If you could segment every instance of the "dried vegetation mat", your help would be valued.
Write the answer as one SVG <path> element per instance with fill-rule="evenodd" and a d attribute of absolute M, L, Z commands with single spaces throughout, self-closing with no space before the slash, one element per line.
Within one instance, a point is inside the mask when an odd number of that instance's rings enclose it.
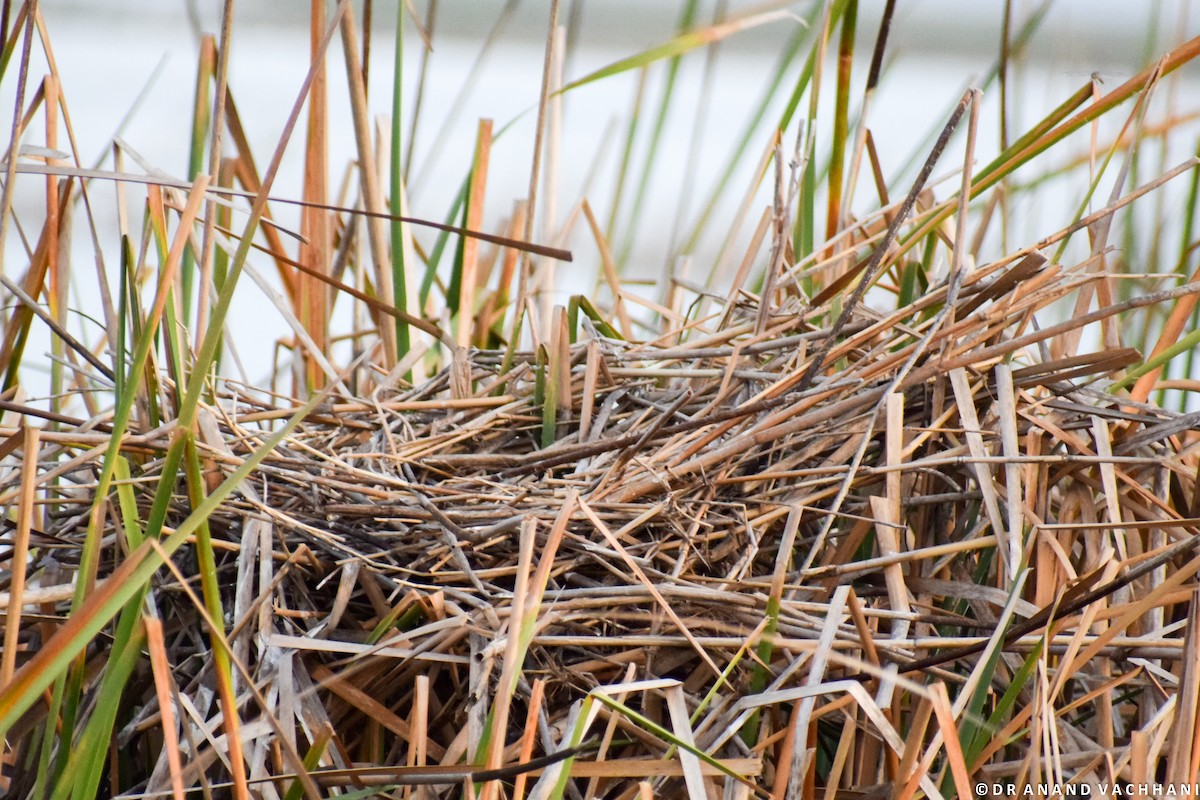
<path fill-rule="evenodd" d="M 490 797 L 567 789 L 568 796 L 718 795 L 767 796 L 819 774 L 828 786 L 896 783 L 905 797 L 979 777 L 1008 780 L 1050 769 L 1097 777 L 1128 774 L 1135 744 L 1186 770 L 1193 726 L 1172 722 L 1193 713 L 1197 644 L 1189 624 L 1198 568 L 1196 456 L 1187 449 L 1192 418 L 1092 389 L 1094 381 L 1138 359 L 1125 348 L 1055 357 L 1082 325 L 1193 290 L 1164 291 L 1039 329 L 1034 315 L 1065 295 L 1097 287 L 1088 263 L 1066 268 L 1030 252 L 986 267 L 943 285 L 889 315 L 850 306 L 828 327 L 829 309 L 786 290 L 769 309 L 745 297 L 690 327 L 642 345 L 611 338 L 561 310 L 548 343 L 526 354 L 474 350 L 419 386 L 327 401 L 305 415 L 189 537 L 152 545 L 159 556 L 178 546 L 147 597 L 162 625 L 141 641 L 125 697 L 142 708 L 118 732 L 119 760 L 148 767 L 146 793 L 203 785 L 217 772 L 241 772 L 251 786 L 382 787 L 418 784 L 436 794 L 469 781 Z M 125 482 L 99 521 L 88 518 L 99 455 L 92 449 L 56 468 L 60 482 L 34 543 L 64 572 L 73 569 L 89 522 L 104 526 L 97 596 L 127 577 L 139 536 L 129 522 L 149 514 L 151 483 Z M 208 489 L 217 488 L 291 413 L 228 391 L 219 403 L 201 408 L 198 446 Z M 43 611 L 23 617 L 22 640 L 52 638 L 59 595 L 49 586 L 26 590 Z M 229 649 L 239 720 L 225 720 L 213 692 L 214 647 Z M 151 479 L 170 430 L 130 437 L 126 454 Z M 101 424 L 41 437 L 41 458 L 104 437 Z M 214 575 L 227 611 L 219 638 L 213 635 L 197 574 Z M 187 534 L 188 499 L 172 499 L 166 531 Z M 9 735 L 15 743 L 48 711 L 37 705 Z M 102 636 L 88 650 L 89 665 L 115 658 Z M 212 564 L 196 555 L 196 536 L 211 540 Z"/>

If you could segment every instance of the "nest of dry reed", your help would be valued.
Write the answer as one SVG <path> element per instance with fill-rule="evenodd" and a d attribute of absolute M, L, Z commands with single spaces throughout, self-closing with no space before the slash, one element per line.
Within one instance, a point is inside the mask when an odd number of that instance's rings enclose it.
<path fill-rule="evenodd" d="M 567 796 L 743 796 L 895 783 L 900 796 L 962 791 L 965 776 L 1032 780 L 1047 769 L 1086 781 L 1129 770 L 1130 730 L 1153 762 L 1189 735 L 1176 689 L 1195 685 L 1196 645 L 1184 625 L 1195 580 L 1196 457 L 1187 448 L 1192 417 L 1113 397 L 1097 383 L 1139 358 L 1132 350 L 1080 347 L 1082 327 L 1095 321 L 1107 337 L 1118 313 L 1176 296 L 1187 289 L 1127 301 L 1041 329 L 1034 316 L 1071 291 L 1091 291 L 1096 275 L 1027 254 L 980 268 L 884 316 L 852 298 L 836 317 L 826 299 L 783 289 L 769 309 L 749 295 L 649 344 L 630 344 L 562 314 L 535 353 L 460 351 L 450 368 L 416 386 L 330 400 L 305 418 L 209 518 L 240 704 L 237 728 L 224 722 L 212 688 L 212 646 L 187 546 L 157 578 L 152 600 L 164 625 L 174 703 L 160 709 L 150 666 L 138 666 L 124 697 L 140 709 L 121 729 L 119 759 L 145 770 L 144 792 L 170 791 L 174 771 L 186 787 L 221 787 L 240 768 L 259 792 L 296 781 L 295 754 L 312 756 L 296 786 L 325 795 L 333 785 L 452 797 L 469 789 L 518 797 L 564 791 Z M 214 486 L 291 413 L 228 388 L 199 424 L 205 475 Z M 70 563 L 87 524 L 87 493 L 97 461 L 81 457 L 62 472 L 62 502 L 49 510 L 47 557 Z M 135 436 L 127 450 L 151 478 L 168 433 Z M 101 564 L 118 564 L 123 541 L 112 514 Z M 170 512 L 177 523 L 191 510 L 181 487 Z M 226 763 L 235 729 L 245 768 Z M 37 647 L 38 621 L 27 616 L 24 641 Z M 87 434 L 47 434 L 46 448 Z M 108 655 L 100 637 L 89 652 L 97 665 Z M 1041 760 L 1049 734 L 1056 762 Z"/>

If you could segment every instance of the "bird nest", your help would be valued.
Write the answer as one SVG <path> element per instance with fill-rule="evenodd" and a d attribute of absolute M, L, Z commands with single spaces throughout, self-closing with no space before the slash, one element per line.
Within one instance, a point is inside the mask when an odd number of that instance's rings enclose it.
<path fill-rule="evenodd" d="M 131 521 L 150 517 L 171 426 L 129 437 L 122 448 L 132 468 L 103 517 L 97 584 L 101 598 L 131 552 L 164 559 L 147 597 L 164 629 L 135 665 L 124 697 L 137 710 L 119 721 L 125 774 L 143 772 L 139 792 L 225 785 L 236 772 L 257 789 L 420 786 L 426 797 L 474 790 L 512 797 L 678 795 L 770 796 L 783 785 L 865 786 L 886 782 L 934 797 L 968 774 L 1006 781 L 1026 772 L 1042 735 L 1012 736 L 1021 729 L 1056 730 L 1059 767 L 1085 781 L 1106 757 L 1119 763 L 1133 729 L 1158 730 L 1147 746 L 1162 748 L 1172 719 L 1167 698 L 1198 662 L 1186 619 L 1195 577 L 1196 457 L 1187 448 L 1193 418 L 1112 394 L 1102 382 L 1141 357 L 1113 344 L 1116 314 L 1183 295 L 1188 287 L 1114 304 L 1041 328 L 1035 318 L 1071 291 L 1091 291 L 1096 275 L 1025 253 L 940 285 L 885 315 L 869 309 L 870 295 L 807 298 L 793 288 L 768 308 L 747 295 L 711 313 L 712 298 L 699 298 L 698 320 L 636 345 L 587 315 L 561 314 L 533 352 L 456 350 L 440 374 L 355 397 L 343 383 L 301 413 L 228 382 L 196 420 L 197 473 L 170 491 L 166 530 L 183 536 L 144 546 L 129 537 Z M 80 561 L 100 456 L 103 431 L 87 426 L 44 439 L 42 459 L 73 452 L 35 548 L 60 571 Z M 32 652 L 43 644 L 44 623 L 27 616 L 21 639 Z M 95 667 L 114 657 L 102 633 L 87 651 Z M 221 650 L 237 710 L 220 703 Z M 1082 331 L 1093 322 L 1106 345 L 1088 353 Z M 156 679 L 151 662 L 161 652 L 169 668 Z M 205 571 L 220 591 L 201 600 Z"/>

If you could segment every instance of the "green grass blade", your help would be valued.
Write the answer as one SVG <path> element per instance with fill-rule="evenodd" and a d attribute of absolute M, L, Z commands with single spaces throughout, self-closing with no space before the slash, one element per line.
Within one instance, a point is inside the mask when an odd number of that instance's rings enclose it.
<path fill-rule="evenodd" d="M 625 264 L 632 249 L 642 217 L 642 209 L 646 198 L 666 123 L 671 108 L 682 55 L 686 50 L 678 52 L 659 52 L 652 54 L 650 61 L 640 62 L 636 56 L 632 65 L 643 67 L 662 58 L 668 58 L 667 73 L 659 105 L 650 132 L 650 138 L 639 179 L 630 208 L 625 243 L 618 258 L 618 264 Z M 684 0 L 678 30 L 687 30 L 694 25 L 697 14 L 697 0 Z M 702 44 L 698 41 L 695 46 Z"/>
<path fill-rule="evenodd" d="M 224 622 L 225 617 L 218 580 L 216 559 L 208 520 L 204 518 L 198 521 L 195 538 L 195 548 L 205 606 L 213 625 L 219 628 L 209 634 L 214 673 L 222 708 L 227 737 L 231 768 L 239 779 L 244 771 L 236 694 L 233 682 L 233 671 L 229 651 L 221 644 L 225 637 Z M 184 439 L 186 476 L 192 508 L 200 507 L 205 501 L 205 484 L 195 440 L 190 433 Z"/>
<path fill-rule="evenodd" d="M 333 736 L 333 729 L 326 723 L 325 727 L 318 731 L 303 759 L 303 764 L 306 770 L 313 771 L 319 767 L 321 759 L 324 755 Z M 284 796 L 284 800 L 299 800 L 304 794 L 304 786 L 300 779 L 292 782 Z"/>
<path fill-rule="evenodd" d="M 201 37 L 199 58 L 198 58 L 187 171 L 187 180 L 193 180 L 203 171 L 205 151 L 211 122 L 212 99 L 211 91 L 215 75 L 216 61 L 216 44 L 212 34 Z M 185 251 L 181 271 L 181 287 L 182 313 L 185 322 L 190 323 L 195 280 L 196 256 L 190 244 Z"/>
<path fill-rule="evenodd" d="M 403 200 L 404 182 L 401 170 L 402 158 L 402 123 L 403 47 L 405 7 L 401 2 L 397 7 L 394 73 L 392 100 L 392 118 L 390 152 L 391 157 L 389 209 L 393 217 L 390 224 L 392 262 L 393 302 L 395 307 L 402 311 L 408 311 L 406 250 L 405 243 L 407 233 L 405 224 L 398 219 L 404 212 Z M 396 319 L 397 355 L 401 359 L 409 352 L 411 345 L 409 326 L 405 321 Z"/>
<path fill-rule="evenodd" d="M 624 192 L 628 180 L 642 112 L 647 76 L 647 72 L 644 67 L 639 76 L 632 109 L 629 115 L 611 203 L 605 229 L 607 239 L 612 240 L 620 210 L 624 207 Z"/>
<path fill-rule="evenodd" d="M 144 587 L 126 606 L 114 642 L 113 656 L 109 660 L 104 677 L 96 694 L 95 706 L 80 738 L 69 750 L 70 757 L 65 775 L 70 779 L 58 783 L 51 800 L 63 800 L 72 796 L 81 800 L 89 800 L 98 796 L 99 783 L 104 776 L 112 740 L 113 729 L 120 712 L 129 710 L 122 701 L 125 687 L 140 661 L 145 637 L 144 630 L 140 624 L 137 608 L 145 591 Z"/>
<path fill-rule="evenodd" d="M 1174 272 L 1185 280 L 1191 276 L 1190 264 L 1192 260 L 1194 238 L 1194 230 L 1200 194 L 1200 170 L 1193 170 L 1183 213 L 1184 224 L 1180 236 L 1180 251 Z M 1197 374 L 1196 369 L 1197 352 L 1193 349 L 1188 351 L 1183 374 L 1190 376 Z M 1200 303 L 1192 310 L 1190 328 L 1195 329 L 1200 328 Z M 1179 411 L 1183 414 L 1187 409 L 1188 397 L 1181 392 Z M 1196 156 L 1200 158 L 1200 142 L 1197 143 Z"/>
<path fill-rule="evenodd" d="M 1029 653 L 1019 670 L 1015 673 L 1003 695 L 997 702 L 985 725 L 978 728 L 975 738 L 964 748 L 964 756 L 968 766 L 972 768 L 990 741 L 990 731 L 998 731 L 1003 725 L 1020 696 L 1021 692 L 1032 678 L 1040 660 L 1045 644 L 1044 638 Z"/>
<path fill-rule="evenodd" d="M 681 17 L 680 28 L 686 31 L 663 44 L 612 63 L 567 84 L 559 90 L 559 94 L 568 92 L 599 80 L 644 67 L 664 59 L 676 59 L 694 50 L 722 40 L 732 35 L 759 26 L 791 17 L 789 11 L 770 11 L 734 18 L 722 23 L 695 30 L 687 30 L 696 19 L 697 0 L 687 0 Z"/>
<path fill-rule="evenodd" d="M 537 357 L 537 386 L 540 391 L 535 391 L 535 404 L 540 404 L 541 414 L 541 422 L 539 438 L 540 446 L 544 449 L 549 447 L 557 440 L 557 383 L 553 376 L 553 356 L 544 344 L 538 346 Z"/>
<path fill-rule="evenodd" d="M 842 27 L 839 45 L 837 77 L 831 151 L 827 183 L 827 207 L 826 238 L 831 240 L 839 228 L 840 222 L 839 218 L 843 200 L 846 147 L 849 137 L 849 117 L 851 68 L 853 61 L 858 2 L 854 0 L 849 0 L 841 22 Z"/>

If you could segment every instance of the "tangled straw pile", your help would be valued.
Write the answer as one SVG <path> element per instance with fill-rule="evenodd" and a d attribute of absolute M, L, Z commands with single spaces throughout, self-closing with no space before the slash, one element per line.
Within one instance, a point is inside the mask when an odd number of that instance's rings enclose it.
<path fill-rule="evenodd" d="M 142 708 L 121 730 L 114 765 L 123 789 L 151 793 L 221 782 L 240 770 L 258 792 L 265 781 L 327 795 L 329 786 L 412 786 L 441 796 L 472 775 L 487 797 L 561 791 L 572 797 L 684 796 L 778 796 L 789 785 L 817 797 L 825 785 L 861 788 L 896 781 L 899 797 L 969 792 L 972 779 L 1133 778 L 1163 755 L 1181 777 L 1193 748 L 1197 643 L 1186 625 L 1197 569 L 1197 466 L 1186 417 L 1096 390 L 1095 382 L 1139 359 L 1120 347 L 1075 355 L 1083 326 L 1098 321 L 1107 337 L 1117 313 L 1195 292 L 1192 284 L 1038 328 L 1034 316 L 1070 293 L 1104 287 L 1087 263 L 1067 269 L 1032 252 L 975 270 L 886 315 L 848 303 L 841 314 L 783 281 L 767 307 L 750 294 L 714 312 L 701 296 L 701 322 L 640 346 L 600 333 L 611 329 L 562 311 L 537 353 L 458 351 L 450 368 L 413 388 L 327 402 L 307 415 L 212 514 L 202 535 L 213 537 L 241 717 L 231 726 L 213 697 L 213 646 L 186 545 L 151 595 L 165 638 L 147 645 L 172 690 L 156 694 L 155 669 L 140 661 L 124 697 Z M 200 416 L 201 454 L 210 491 L 250 456 L 294 409 L 276 409 L 232 389 Z M 67 461 L 40 552 L 66 566 L 78 558 L 99 451 Z M 151 494 L 133 483 L 104 522 L 102 573 L 122 563 L 133 544 L 121 522 L 147 513 Z M 169 429 L 130 438 L 125 451 L 152 478 Z M 104 437 L 84 427 L 43 437 L 43 460 Z M 22 735 L 47 709 L 38 707 L 9 736 L 23 753 L 36 746 Z M 26 616 L 21 638 L 36 650 L 47 618 Z M 113 657 L 100 637 L 88 653 L 95 665 Z M 191 509 L 179 493 L 170 516 L 179 525 Z M 54 587 L 41 587 L 44 614 L 56 613 Z"/>

